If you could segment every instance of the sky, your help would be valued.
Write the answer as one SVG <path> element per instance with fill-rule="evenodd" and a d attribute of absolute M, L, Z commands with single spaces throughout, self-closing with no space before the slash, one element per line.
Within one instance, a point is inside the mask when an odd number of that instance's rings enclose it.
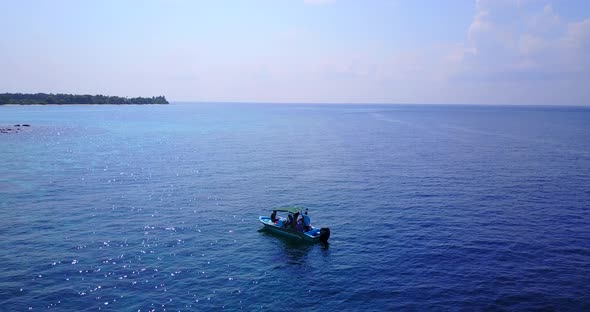
<path fill-rule="evenodd" d="M 93 1 L 63 0 L 0 0 L 0 92 L 37 92 L 145 96 L 164 95 L 171 101 L 304 103 L 389 103 L 590 105 L 590 1 L 584 0 L 463 0 L 206 0 L 200 1 L 166 0 Z"/>

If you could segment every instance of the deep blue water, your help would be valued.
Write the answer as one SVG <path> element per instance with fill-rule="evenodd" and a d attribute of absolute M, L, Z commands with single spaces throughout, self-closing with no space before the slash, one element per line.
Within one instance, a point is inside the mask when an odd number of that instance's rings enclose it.
<path fill-rule="evenodd" d="M 68 311 L 287 310 L 311 311 L 484 310 L 590 310 L 590 108 L 555 107 L 286 105 L 229 104 L 177 104 L 165 106 L 0 106 L 0 126 L 28 123 L 31 129 L 14 134 L 0 134 L 0 311 L 45 310 Z M 301 244 L 260 231 L 258 216 L 268 214 L 271 208 L 289 204 L 309 206 L 313 224 L 329 226 L 333 232 L 328 246 Z"/>

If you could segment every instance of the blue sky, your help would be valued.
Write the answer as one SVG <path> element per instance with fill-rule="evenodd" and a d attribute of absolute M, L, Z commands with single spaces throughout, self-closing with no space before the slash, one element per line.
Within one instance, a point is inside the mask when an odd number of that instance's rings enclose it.
<path fill-rule="evenodd" d="M 0 92 L 36 92 L 105 94 L 127 96 L 165 95 L 171 100 L 188 101 L 367 103 L 430 103 L 590 105 L 590 8 L 590 1 L 485 0 L 475 1 L 318 0 L 202 1 L 130 1 L 0 0 Z"/>

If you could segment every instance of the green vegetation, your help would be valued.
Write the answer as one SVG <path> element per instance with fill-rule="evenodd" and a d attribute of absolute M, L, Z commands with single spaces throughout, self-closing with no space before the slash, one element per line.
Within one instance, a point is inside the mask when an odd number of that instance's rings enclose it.
<path fill-rule="evenodd" d="M 0 93 L 0 105 L 7 104 L 19 104 L 23 105 L 34 104 L 169 104 L 169 103 L 164 96 L 160 96 L 148 98 L 139 97 L 133 98 L 98 95 L 84 95 L 62 94 L 50 94 L 40 93 L 32 94 L 10 93 Z"/>

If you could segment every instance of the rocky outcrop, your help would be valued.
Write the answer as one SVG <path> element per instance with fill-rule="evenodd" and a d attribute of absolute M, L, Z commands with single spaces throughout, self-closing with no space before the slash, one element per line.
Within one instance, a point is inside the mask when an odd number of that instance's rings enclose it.
<path fill-rule="evenodd" d="M 21 131 L 25 129 L 22 127 L 26 127 L 28 128 L 32 127 L 28 124 L 16 124 L 12 126 L 0 126 L 0 133 L 5 134 L 9 134 L 21 132 Z"/>

